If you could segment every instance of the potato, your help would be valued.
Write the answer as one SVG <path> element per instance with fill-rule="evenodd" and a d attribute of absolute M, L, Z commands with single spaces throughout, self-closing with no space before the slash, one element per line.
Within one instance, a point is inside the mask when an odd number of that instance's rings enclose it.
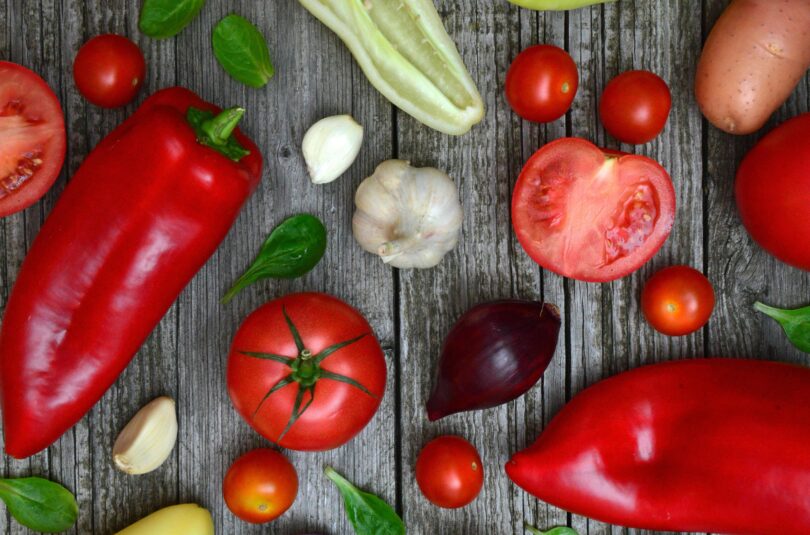
<path fill-rule="evenodd" d="M 771 115 L 789 96 L 810 66 L 810 0 L 733 0 L 722 14 L 709 34 L 697 67 L 695 87 L 696 97 L 701 110 L 708 120 L 717 127 L 731 134 L 749 134 L 761 128 Z"/>

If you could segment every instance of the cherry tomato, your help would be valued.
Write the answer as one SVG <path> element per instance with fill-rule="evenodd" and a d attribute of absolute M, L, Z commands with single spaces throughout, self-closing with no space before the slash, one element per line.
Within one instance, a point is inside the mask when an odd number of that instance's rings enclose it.
<path fill-rule="evenodd" d="M 525 119 L 541 123 L 554 121 L 566 113 L 571 106 L 578 88 L 578 74 L 576 65 L 568 53 L 562 49 L 552 45 L 536 45 L 523 50 L 511 64 L 506 77 L 506 97 L 514 111 Z"/>
<path fill-rule="evenodd" d="M 62 167 L 66 149 L 66 136 L 63 113 L 57 97 L 43 79 L 29 69 L 10 62 L 0 61 L 0 218 L 18 212 L 32 205 L 43 196 L 56 180 Z"/>
<path fill-rule="evenodd" d="M 474 446 L 464 439 L 457 436 L 448 435 L 438 437 L 427 444 L 419 454 L 416 464 L 416 480 L 424 496 L 432 503 L 443 508 L 459 508 L 467 505 L 475 499 L 482 489 L 484 476 L 482 463 L 479 455 Z"/>
<path fill-rule="evenodd" d="M 146 65 L 143 54 L 136 44 L 124 37 L 111 34 L 96 36 L 82 46 L 74 61 L 74 79 L 78 89 L 87 100 L 100 107 L 113 108 L 125 105 L 134 99 L 144 82 Z"/>
<path fill-rule="evenodd" d="M 298 490 L 298 478 L 294 467 L 285 456 L 275 450 L 260 448 L 251 451 L 236 460 L 231 466 L 226 474 L 223 484 L 223 495 L 228 508 L 240 519 L 256 524 L 269 522 L 276 519 L 289 509 L 295 500 Z"/>
<path fill-rule="evenodd" d="M 644 315 L 653 328 L 662 333 L 671 336 L 681 336 L 697 331 L 707 323 L 712 313 L 715 302 L 714 290 L 708 279 L 700 272 L 688 266 L 674 266 L 660 270 L 649 279 L 643 288 L 641 302 Z"/>
<path fill-rule="evenodd" d="M 622 142 L 630 144 L 643 144 L 658 136 L 666 124 L 671 107 L 671 95 L 667 84 L 658 76 L 651 72 L 638 70 L 625 72 L 612 79 L 607 85 L 602 95 L 599 107 L 600 118 L 608 133 Z"/>
<path fill-rule="evenodd" d="M 768 252 L 782 261 L 801 269 L 810 271 L 810 113 L 804 113 L 784 123 L 765 136 L 743 159 L 736 176 L 735 192 L 737 205 L 743 224 L 753 239 Z"/>
<path fill-rule="evenodd" d="M 265 304 L 250 315 L 238 330 L 233 342 L 228 363 L 227 376 L 228 391 L 237 410 L 254 429 L 266 438 L 286 448 L 298 450 L 328 450 L 346 443 L 365 427 L 378 409 L 386 385 L 386 366 L 383 352 L 368 323 L 359 312 L 337 298 L 319 293 L 290 294 Z"/>
<path fill-rule="evenodd" d="M 591 282 L 604 282 L 622 277 L 638 269 L 660 249 L 671 231 L 675 214 L 675 193 L 669 174 L 656 162 L 643 156 L 604 152 L 586 140 L 575 138 L 564 138 L 549 143 L 536 152 L 524 166 L 513 193 L 512 206 L 513 227 L 523 248 L 540 266 L 564 276 Z"/>

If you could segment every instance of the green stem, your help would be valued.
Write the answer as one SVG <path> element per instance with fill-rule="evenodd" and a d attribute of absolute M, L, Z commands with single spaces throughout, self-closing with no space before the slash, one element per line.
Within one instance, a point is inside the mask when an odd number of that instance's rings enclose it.
<path fill-rule="evenodd" d="M 224 110 L 218 115 L 205 121 L 201 124 L 200 128 L 208 137 L 213 144 L 220 146 L 224 146 L 238 125 L 245 113 L 245 109 L 240 107 L 233 107 Z"/>
<path fill-rule="evenodd" d="M 526 522 L 524 522 L 524 526 L 525 530 L 534 535 L 543 535 L 543 532 L 536 528 L 530 525 Z"/>
<path fill-rule="evenodd" d="M 789 319 L 790 316 L 780 309 L 768 306 L 763 303 L 759 302 L 755 302 L 753 307 L 757 310 L 765 314 L 774 319 Z"/>
<path fill-rule="evenodd" d="M 238 162 L 244 157 L 250 154 L 249 150 L 245 149 L 233 135 L 234 131 L 245 113 L 244 109 L 240 107 L 233 107 L 222 111 L 216 116 L 211 112 L 189 107 L 187 114 L 187 121 L 194 130 L 198 142 L 215 150 L 233 161 Z"/>

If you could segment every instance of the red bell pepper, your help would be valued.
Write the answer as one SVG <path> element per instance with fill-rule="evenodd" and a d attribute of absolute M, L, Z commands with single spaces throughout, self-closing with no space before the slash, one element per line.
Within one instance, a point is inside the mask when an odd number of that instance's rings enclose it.
<path fill-rule="evenodd" d="M 581 392 L 553 419 L 533 446 L 513 456 L 505 468 L 512 481 L 538 498 L 572 512 L 615 524 L 643 529 L 766 535 L 807 535 L 810 531 L 810 369 L 775 362 L 722 359 L 708 359 L 671 362 L 643 367 L 603 381 Z"/>
<path fill-rule="evenodd" d="M 9 299 L 0 333 L 0 382 L 6 453 L 17 458 L 25 458 L 49 446 L 86 414 L 121 373 L 172 303 L 225 237 L 243 205 L 261 180 L 262 158 L 258 148 L 235 128 L 244 111 L 236 108 L 223 112 L 186 89 L 172 88 L 157 92 L 91 152 L 70 182 L 31 247 Z"/>

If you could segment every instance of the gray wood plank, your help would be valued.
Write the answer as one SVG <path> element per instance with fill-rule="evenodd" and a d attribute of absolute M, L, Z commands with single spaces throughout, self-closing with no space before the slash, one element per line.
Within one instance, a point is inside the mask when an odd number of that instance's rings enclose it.
<path fill-rule="evenodd" d="M 660 162 L 672 176 L 676 191 L 678 210 L 672 234 L 660 252 L 638 272 L 612 283 L 599 285 L 570 281 L 571 377 L 571 395 L 600 379 L 643 364 L 703 353 L 702 332 L 680 338 L 670 338 L 654 332 L 640 314 L 639 296 L 645 280 L 663 266 L 684 263 L 702 269 L 702 206 L 700 117 L 692 97 L 693 70 L 700 47 L 700 12 L 689 8 L 688 2 L 639 2 L 625 1 L 597 8 L 571 12 L 569 29 L 571 54 L 578 63 L 581 78 L 580 93 L 571 115 L 572 135 L 589 138 L 599 145 L 648 156 Z M 617 74 L 631 69 L 643 69 L 655 72 L 669 83 L 673 99 L 673 109 L 664 132 L 651 143 L 637 147 L 620 144 L 606 134 L 598 119 L 598 101 L 607 82 Z M 582 533 L 616 533 L 624 529 L 589 520 L 575 517 L 572 524 Z M 677 29 L 680 39 L 672 39 L 672 29 Z"/>
<path fill-rule="evenodd" d="M 512 404 L 489 410 L 450 416 L 433 424 L 427 422 L 424 406 L 431 388 L 443 338 L 459 315 L 478 302 L 513 296 L 540 298 L 538 269 L 526 261 L 514 262 L 516 243 L 512 237 L 509 216 L 511 189 L 521 164 L 520 125 L 505 102 L 502 91 L 507 66 L 520 47 L 521 28 L 518 10 L 505 3 L 456 2 L 437 1 L 442 16 L 485 100 L 488 112 L 483 122 L 461 138 L 453 138 L 429 130 L 406 115 L 398 113 L 399 156 L 419 166 L 434 166 L 446 171 L 458 183 L 465 212 L 462 237 L 458 247 L 434 269 L 400 271 L 401 291 L 400 311 L 402 339 L 402 391 L 409 394 L 402 399 L 402 481 L 404 517 L 411 533 L 487 534 L 508 532 L 510 524 L 520 534 L 525 503 L 504 475 L 503 465 L 511 451 L 516 433 L 525 434 L 524 406 Z M 418 452 L 430 439 L 443 434 L 459 434 L 477 446 L 484 465 L 485 484 L 481 495 L 471 504 L 459 510 L 442 510 L 426 502 L 414 480 L 413 469 Z"/>
<path fill-rule="evenodd" d="M 222 104 L 242 103 L 248 111 L 244 126 L 264 152 L 266 167 L 262 184 L 218 252 L 180 299 L 179 331 L 180 396 L 188 401 L 180 407 L 186 426 L 180 431 L 184 451 L 180 461 L 181 501 L 198 500 L 212 509 L 218 532 L 231 534 L 264 533 L 268 528 L 250 525 L 235 518 L 223 504 L 220 484 L 231 461 L 251 448 L 271 445 L 253 432 L 233 409 L 225 389 L 224 374 L 230 340 L 243 317 L 268 300 L 294 291 L 315 290 L 334 294 L 360 309 L 368 318 L 383 346 L 388 349 L 389 384 L 381 409 L 367 428 L 347 446 L 325 453 L 300 453 L 285 451 L 297 469 L 300 482 L 299 496 L 291 510 L 269 528 L 279 533 L 323 531 L 338 534 L 351 533 L 337 492 L 321 471 L 328 463 L 353 481 L 394 503 L 396 497 L 395 398 L 394 381 L 393 278 L 390 269 L 358 248 L 350 232 L 354 189 L 392 150 L 390 105 L 368 85 L 340 40 L 294 1 L 245 4 L 244 2 L 208 3 L 200 18 L 178 38 L 178 82 L 200 92 L 205 97 Z M 297 281 L 266 281 L 255 285 L 227 306 L 219 306 L 218 299 L 252 259 L 268 232 L 286 216 L 305 211 L 321 217 L 330 233 L 326 257 L 312 273 Z M 210 30 L 222 16 L 235 11 L 254 22 L 267 38 L 278 74 L 264 90 L 250 90 L 227 77 L 208 51 Z M 357 163 L 339 180 L 327 186 L 310 185 L 300 151 L 300 142 L 307 128 L 318 119 L 336 113 L 352 113 L 366 128 L 365 146 Z"/>

